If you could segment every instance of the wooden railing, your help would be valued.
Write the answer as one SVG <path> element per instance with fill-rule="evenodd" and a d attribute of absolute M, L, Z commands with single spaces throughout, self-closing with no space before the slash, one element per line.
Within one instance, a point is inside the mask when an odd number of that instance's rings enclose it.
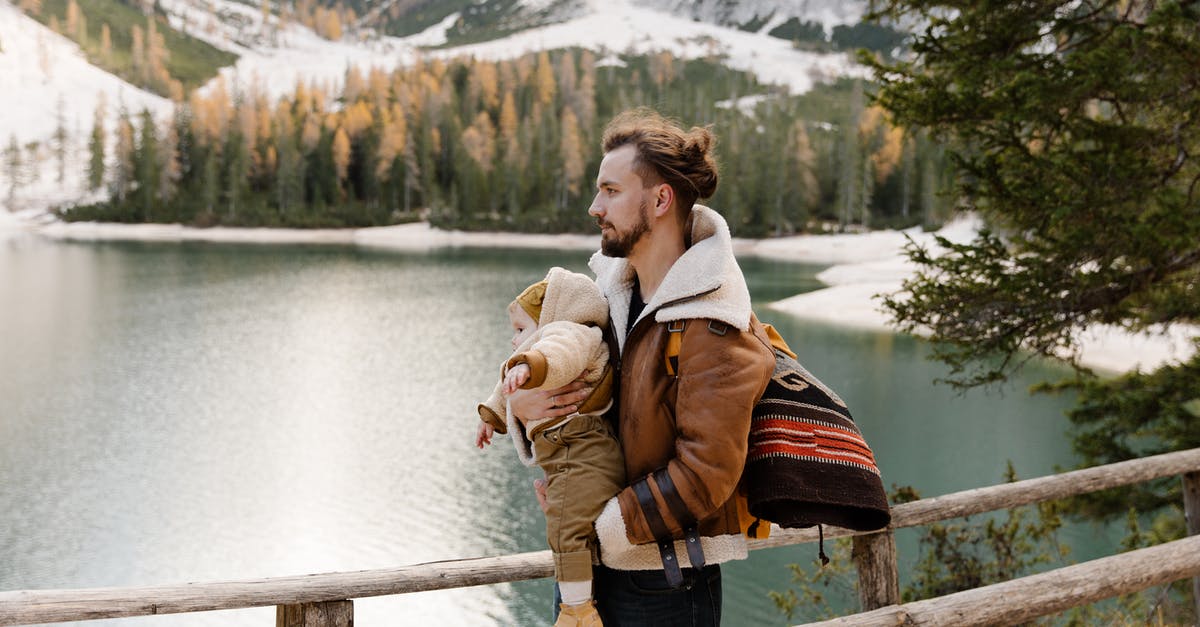
<path fill-rule="evenodd" d="M 853 554 L 859 578 L 860 599 L 864 612 L 819 624 L 826 625 L 896 625 L 911 622 L 924 625 L 1006 624 L 1028 620 L 1099 600 L 1191 577 L 1200 616 L 1200 448 L 919 500 L 894 507 L 892 524 L 884 530 L 862 533 L 827 527 L 826 538 L 853 536 Z M 1182 477 L 1189 538 L 977 589 L 903 605 L 899 604 L 899 582 L 893 530 L 1025 505 L 1176 475 Z M 553 563 L 549 550 L 505 556 L 429 563 L 396 568 L 264 579 L 140 587 L 0 592 L 0 626 L 259 607 L 277 605 L 277 626 L 310 625 L 350 627 L 354 618 L 351 599 L 535 579 L 553 575 Z M 751 542 L 751 550 L 817 541 L 817 530 L 773 530 L 770 539 Z"/>

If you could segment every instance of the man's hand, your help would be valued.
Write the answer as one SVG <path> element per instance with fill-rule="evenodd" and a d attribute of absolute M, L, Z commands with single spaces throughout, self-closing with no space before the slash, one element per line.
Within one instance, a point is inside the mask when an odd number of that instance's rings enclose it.
<path fill-rule="evenodd" d="M 510 409 L 514 416 L 524 424 L 528 421 L 543 418 L 554 418 L 570 415 L 578 410 L 578 404 L 586 400 L 593 390 L 582 379 L 578 379 L 560 388 L 551 390 L 529 389 L 518 389 L 507 396 Z"/>
<path fill-rule="evenodd" d="M 486 422 L 480 421 L 476 436 L 475 442 L 476 448 L 483 449 L 485 445 L 490 445 L 491 443 L 494 432 L 494 427 Z"/>
<path fill-rule="evenodd" d="M 512 394 L 529 380 L 531 373 L 530 367 L 525 363 L 521 363 L 509 369 L 506 374 L 503 386 L 503 392 L 506 396 Z"/>

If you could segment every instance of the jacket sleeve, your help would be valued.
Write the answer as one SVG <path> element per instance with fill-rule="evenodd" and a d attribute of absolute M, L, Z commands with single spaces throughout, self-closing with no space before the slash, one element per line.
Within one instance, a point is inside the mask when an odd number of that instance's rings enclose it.
<path fill-rule="evenodd" d="M 555 321 L 539 329 L 540 336 L 530 348 L 511 357 L 507 364 L 508 369 L 525 362 L 531 369 L 531 378 L 521 387 L 527 389 L 537 388 L 552 389 L 571 383 L 589 367 L 597 346 L 603 343 L 602 331 L 597 327 L 562 321 Z"/>
<path fill-rule="evenodd" d="M 726 503 L 738 486 L 745 463 L 753 407 L 764 391 L 774 369 L 774 356 L 752 330 L 744 332 L 729 327 L 723 336 L 710 331 L 707 320 L 688 320 L 679 356 L 675 409 L 676 435 L 674 457 L 668 461 L 667 472 L 689 514 L 697 521 L 704 519 Z M 636 545 L 655 540 L 633 488 L 626 488 L 618 496 L 629 540 Z M 686 521 L 679 521 L 655 481 L 649 487 L 668 530 L 678 538 Z"/>
<path fill-rule="evenodd" d="M 506 426 L 507 403 L 505 398 L 502 393 L 502 381 L 497 383 L 493 391 L 488 399 L 478 405 L 477 409 L 480 419 L 492 426 L 497 433 L 505 434 L 507 429 Z"/>

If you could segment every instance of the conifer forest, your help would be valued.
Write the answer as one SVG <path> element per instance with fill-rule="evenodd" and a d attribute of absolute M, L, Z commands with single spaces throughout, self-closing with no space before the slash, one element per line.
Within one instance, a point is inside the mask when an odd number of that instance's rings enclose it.
<path fill-rule="evenodd" d="M 950 199 L 941 192 L 952 176 L 944 148 L 924 135 L 893 125 L 880 108 L 870 105 L 870 83 L 847 77 L 800 95 L 757 81 L 752 75 L 727 68 L 718 58 L 683 60 L 667 54 L 622 55 L 570 49 L 532 54 L 506 61 L 428 58 L 392 71 L 349 66 L 339 86 L 298 83 L 285 98 L 271 99 L 253 84 L 232 87 L 219 80 L 178 100 L 170 119 L 156 119 L 147 112 L 120 111 L 116 129 L 105 129 L 104 104 L 95 113 L 90 150 L 89 186 L 107 192 L 107 201 L 61 210 L 64 219 L 249 226 L 360 227 L 427 219 L 436 227 L 541 232 L 590 231 L 593 227 L 587 214 L 601 153 L 598 141 L 605 122 L 624 109 L 648 105 L 689 125 L 710 125 L 717 135 L 721 182 L 710 204 L 726 214 L 736 235 L 754 237 L 820 230 L 939 224 L 951 212 Z"/>

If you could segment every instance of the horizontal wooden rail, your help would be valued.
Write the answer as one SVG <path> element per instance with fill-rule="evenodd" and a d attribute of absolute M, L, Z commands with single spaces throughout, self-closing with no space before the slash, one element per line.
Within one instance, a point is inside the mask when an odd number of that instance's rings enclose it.
<path fill-rule="evenodd" d="M 322 602 L 526 580 L 552 576 L 553 564 L 549 550 L 511 555 L 427 563 L 396 568 L 287 577 L 142 587 L 0 592 L 0 627 L 15 625 Z M 951 518 L 1003 509 L 1200 470 L 1200 448 L 995 486 L 975 489 L 895 506 L 891 528 L 918 526 Z M 816 529 L 786 530 L 774 528 L 769 539 L 750 542 L 751 550 L 817 541 Z M 863 534 L 846 530 L 825 528 L 826 538 Z"/>
<path fill-rule="evenodd" d="M 1140 591 L 1150 587 L 1200 575 L 1200 535 L 1004 582 L 939 597 L 809 624 L 808 627 L 874 627 L 908 625 L 960 627 L 974 625 L 1013 625 L 1114 596 Z"/>
<path fill-rule="evenodd" d="M 893 506 L 891 528 L 904 528 L 924 525 L 949 519 L 1016 507 L 1168 477 L 1200 471 L 1200 448 L 1174 452 L 1004 484 L 968 490 Z M 751 541 L 751 548 L 767 548 L 818 541 L 818 533 L 815 528 L 786 530 L 773 528 L 769 539 Z M 831 538 L 870 534 L 875 532 L 859 532 L 837 528 L 825 527 L 824 538 Z"/>
<path fill-rule="evenodd" d="M 553 576 L 553 560 L 549 550 L 511 555 L 427 563 L 396 568 L 259 579 L 136 587 L 0 592 L 0 625 L 4 626 L 245 608 L 322 602 L 490 584 Z"/>

